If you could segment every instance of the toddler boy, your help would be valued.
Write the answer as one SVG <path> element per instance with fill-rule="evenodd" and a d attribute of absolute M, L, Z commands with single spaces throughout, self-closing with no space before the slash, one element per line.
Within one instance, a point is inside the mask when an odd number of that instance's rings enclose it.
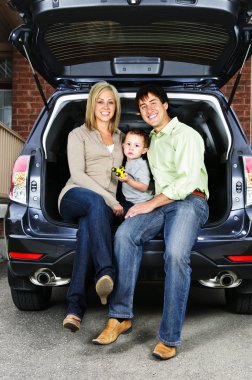
<path fill-rule="evenodd" d="M 124 156 L 125 155 L 127 159 L 125 167 L 125 171 L 123 179 L 122 177 L 117 178 L 122 182 L 122 192 L 125 198 L 122 204 L 126 213 L 129 208 L 135 204 L 149 200 L 153 197 L 152 191 L 148 190 L 150 181 L 150 172 L 147 161 L 140 157 L 147 152 L 149 144 L 149 138 L 146 132 L 138 129 L 134 129 L 129 131 L 126 135 L 123 145 Z"/>

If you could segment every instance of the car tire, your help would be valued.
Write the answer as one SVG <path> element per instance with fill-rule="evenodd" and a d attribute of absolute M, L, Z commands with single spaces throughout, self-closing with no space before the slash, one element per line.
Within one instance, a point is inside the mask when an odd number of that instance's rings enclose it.
<path fill-rule="evenodd" d="M 238 292 L 236 288 L 232 288 L 230 289 L 225 289 L 225 293 L 226 305 L 229 311 L 239 314 L 252 314 L 252 293 L 244 293 Z"/>
<path fill-rule="evenodd" d="M 43 310 L 48 308 L 50 304 L 52 289 L 51 287 L 38 287 L 33 290 L 27 290 L 11 289 L 11 293 L 13 302 L 18 309 L 22 311 L 36 311 Z"/>

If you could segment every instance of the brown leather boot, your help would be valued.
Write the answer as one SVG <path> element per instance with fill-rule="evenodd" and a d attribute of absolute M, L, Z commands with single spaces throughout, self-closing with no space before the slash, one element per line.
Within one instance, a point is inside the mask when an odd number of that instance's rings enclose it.
<path fill-rule="evenodd" d="M 160 341 L 159 341 L 156 346 L 153 352 L 153 355 L 158 358 L 162 360 L 166 360 L 170 359 L 176 355 L 176 347 L 166 345 Z"/>
<path fill-rule="evenodd" d="M 117 339 L 120 334 L 125 334 L 130 333 L 132 329 L 132 325 L 131 320 L 125 320 L 121 322 L 120 323 L 117 319 L 111 318 L 110 318 L 101 334 L 95 339 L 92 340 L 93 343 L 99 345 L 105 345 L 113 343 Z"/>

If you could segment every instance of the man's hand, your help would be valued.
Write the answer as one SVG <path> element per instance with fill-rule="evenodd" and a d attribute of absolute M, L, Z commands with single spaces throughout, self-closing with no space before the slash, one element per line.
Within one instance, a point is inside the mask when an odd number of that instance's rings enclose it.
<path fill-rule="evenodd" d="M 130 208 L 125 216 L 125 219 L 136 216 L 136 215 L 148 213 L 154 210 L 155 208 L 152 202 L 150 201 L 145 201 L 147 202 L 143 202 L 136 204 Z"/>
<path fill-rule="evenodd" d="M 125 216 L 125 219 L 136 216 L 136 215 L 148 213 L 161 206 L 174 202 L 175 201 L 167 197 L 163 194 L 160 194 L 148 201 L 136 204 L 129 209 Z"/>
<path fill-rule="evenodd" d="M 124 211 L 123 207 L 119 204 L 115 205 L 113 209 L 113 213 L 118 217 L 123 217 L 124 213 Z"/>

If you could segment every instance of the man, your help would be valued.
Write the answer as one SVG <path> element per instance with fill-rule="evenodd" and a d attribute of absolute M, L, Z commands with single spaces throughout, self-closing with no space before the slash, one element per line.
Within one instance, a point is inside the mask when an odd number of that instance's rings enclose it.
<path fill-rule="evenodd" d="M 137 204 L 130 208 L 126 215 L 125 220 L 117 230 L 114 249 L 117 278 L 115 289 L 111 296 L 109 308 L 109 320 L 105 328 L 98 338 L 93 340 L 93 344 L 109 344 L 115 341 L 120 334 L 131 331 L 133 312 L 133 296 L 142 256 L 142 247 L 143 243 L 153 238 L 163 227 L 165 247 L 164 258 L 165 280 L 163 312 L 158 337 L 158 342 L 152 354 L 160 359 L 170 359 L 176 355 L 176 347 L 181 344 L 181 332 L 185 314 L 190 284 L 190 253 L 200 229 L 208 219 L 208 181 L 206 169 L 204 163 L 204 143 L 200 135 L 190 127 L 178 121 L 176 117 L 171 119 L 168 114 L 168 97 L 162 88 L 150 84 L 139 89 L 136 99 L 143 120 L 150 125 L 153 129 L 150 135 L 151 141 L 148 153 L 148 159 L 155 182 L 155 197 L 148 201 Z"/>

